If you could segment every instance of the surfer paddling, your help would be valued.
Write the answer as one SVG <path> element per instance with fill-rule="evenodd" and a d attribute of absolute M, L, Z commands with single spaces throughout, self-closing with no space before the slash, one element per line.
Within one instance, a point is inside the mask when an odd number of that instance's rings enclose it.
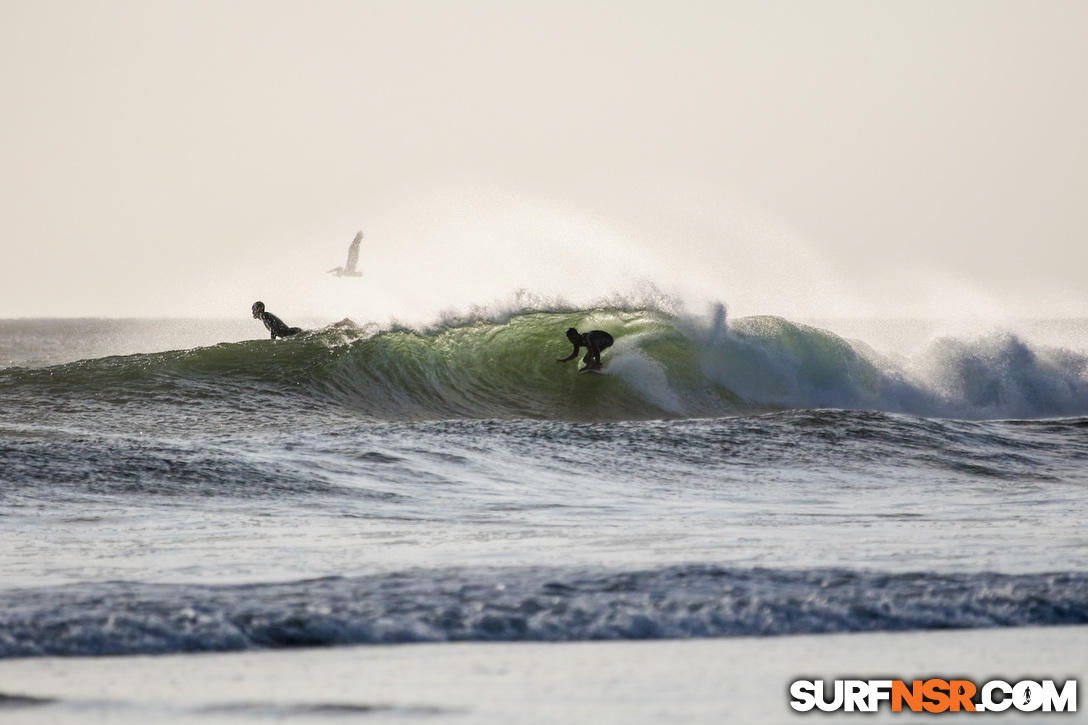
<path fill-rule="evenodd" d="M 295 327 L 290 327 L 275 315 L 265 310 L 264 302 L 258 301 L 252 305 L 252 314 L 254 318 L 262 321 L 266 328 L 271 332 L 271 339 L 293 336 L 304 331 L 301 328 Z"/>
<path fill-rule="evenodd" d="M 614 341 L 613 337 L 608 333 L 600 330 L 595 330 L 581 334 L 573 327 L 567 330 L 566 335 L 568 339 L 574 346 L 574 350 L 571 355 L 566 358 L 556 360 L 561 363 L 575 359 L 578 355 L 581 347 L 587 348 L 587 352 L 582 361 L 585 365 L 584 370 L 599 370 L 602 366 L 600 358 L 601 352 L 612 345 Z"/>

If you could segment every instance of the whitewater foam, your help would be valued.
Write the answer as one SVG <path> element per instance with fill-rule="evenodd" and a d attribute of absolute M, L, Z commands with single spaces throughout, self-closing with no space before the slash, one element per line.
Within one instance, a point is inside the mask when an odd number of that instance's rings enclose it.
<path fill-rule="evenodd" d="M 1088 576 L 1083 574 L 1011 575 L 986 574 L 960 575 L 886 574 L 830 569 L 803 570 L 741 569 L 689 565 L 638 571 L 583 571 L 567 569 L 433 570 L 354 578 L 333 577 L 315 580 L 240 586 L 183 586 L 113 583 L 0 592 L 0 658 L 48 655 L 98 655 L 239 650 L 327 645 L 467 641 L 556 641 L 621 640 L 965 628 L 1088 623 Z"/>

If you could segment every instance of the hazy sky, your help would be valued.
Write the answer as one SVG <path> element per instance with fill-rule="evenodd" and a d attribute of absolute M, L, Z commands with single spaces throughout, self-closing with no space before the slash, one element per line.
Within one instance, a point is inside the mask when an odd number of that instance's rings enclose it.
<path fill-rule="evenodd" d="M 585 300 L 650 284 L 691 301 L 722 299 L 735 314 L 1088 316 L 1088 2 L 985 1 L 660 2 L 567 0 L 479 2 L 214 0 L 210 2 L 0 0 L 0 245 L 0 316 L 243 316 L 258 297 L 281 316 L 377 317 L 493 302 L 518 290 Z M 341 263 L 356 230 L 365 229 L 361 279 L 335 279 L 324 271 Z"/>

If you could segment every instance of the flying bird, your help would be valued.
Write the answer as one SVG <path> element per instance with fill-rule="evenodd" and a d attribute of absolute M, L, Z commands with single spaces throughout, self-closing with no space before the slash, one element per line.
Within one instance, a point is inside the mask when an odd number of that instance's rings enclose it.
<path fill-rule="evenodd" d="M 361 272 L 357 271 L 357 266 L 361 241 L 364 235 L 362 231 L 359 231 L 349 246 L 347 260 L 344 266 L 328 270 L 328 272 L 339 276 L 344 276 L 355 277 L 362 276 Z"/>

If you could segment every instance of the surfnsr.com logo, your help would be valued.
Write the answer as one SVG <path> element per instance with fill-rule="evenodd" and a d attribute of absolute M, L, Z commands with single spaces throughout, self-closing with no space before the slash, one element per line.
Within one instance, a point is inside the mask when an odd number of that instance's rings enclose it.
<path fill-rule="evenodd" d="M 805 713 L 816 708 L 823 711 L 874 712 L 886 701 L 893 712 L 909 711 L 935 713 L 964 711 L 969 712 L 1000 712 L 1013 708 L 1022 712 L 1076 712 L 1077 680 L 1068 680 L 1059 688 L 1053 680 L 1032 681 L 1026 680 L 1013 684 L 1000 680 L 992 680 L 980 686 L 968 680 L 946 680 L 934 678 L 909 682 L 901 680 L 834 680 L 830 687 L 822 680 L 797 680 L 790 685 L 791 708 Z"/>

